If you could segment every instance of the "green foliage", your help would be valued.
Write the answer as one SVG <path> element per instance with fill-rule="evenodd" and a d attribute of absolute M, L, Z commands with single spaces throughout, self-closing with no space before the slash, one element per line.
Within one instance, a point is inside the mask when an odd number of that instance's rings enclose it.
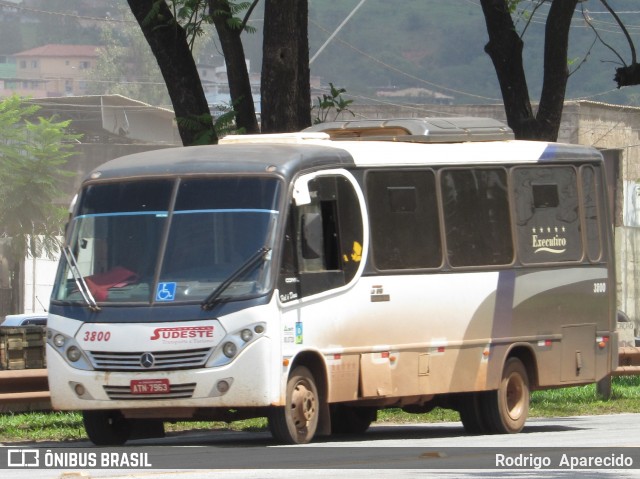
<path fill-rule="evenodd" d="M 49 413 L 45 412 L 34 412 L 36 413 L 14 414 L 8 414 L 0 415 L 0 441 L 47 440 L 56 440 L 60 441 L 69 440 L 76 440 L 86 438 L 82 420 L 82 416 L 78 413 L 56 412 Z"/>
<path fill-rule="evenodd" d="M 640 412 L 640 376 L 623 376 L 612 378 L 612 394 L 610 400 L 599 398 L 594 384 L 583 386 L 532 392 L 531 401 L 531 416 L 537 416 L 543 415 L 556 416 L 591 414 L 608 414 L 624 412 Z"/>
<path fill-rule="evenodd" d="M 595 385 L 538 391 L 532 392 L 530 417 L 550 417 L 609 414 L 630 412 L 640 413 L 640 376 L 613 377 L 612 385 L 613 393 L 612 400 L 604 401 L 597 398 Z M 82 415 L 76 412 L 53 412 L 48 413 L 0 414 L 0 442 L 35 440 L 73 440 L 86 438 L 82 423 Z M 460 421 L 458 413 L 447 409 L 436 408 L 428 414 L 408 414 L 399 409 L 387 409 L 379 411 L 377 423 L 399 423 L 404 424 Z M 205 430 L 214 433 L 219 430 L 263 431 L 267 429 L 267 421 L 263 417 L 228 424 L 223 422 L 187 422 L 165 423 L 166 431 Z"/>
<path fill-rule="evenodd" d="M 211 23 L 210 17 L 206 12 L 208 0 L 170 0 L 169 5 L 172 10 L 173 17 L 184 29 L 187 35 L 188 42 L 191 50 L 193 50 L 194 43 L 196 38 L 205 33 L 201 25 Z M 160 2 L 166 0 L 157 0 Z"/>
<path fill-rule="evenodd" d="M 330 87 L 330 93 L 317 98 L 317 104 L 312 106 L 312 111 L 316 109 L 316 116 L 314 119 L 314 124 L 324 123 L 332 112 L 334 115 L 332 121 L 336 120 L 340 114 L 347 112 L 354 116 L 354 113 L 348 108 L 354 101 L 345 99 L 342 95 L 347 92 L 345 88 L 336 88 L 333 83 L 329 83 Z"/>
<path fill-rule="evenodd" d="M 2 159 L 0 166 L 0 238 L 11 238 L 10 259 L 15 269 L 26 255 L 33 256 L 39 255 L 43 249 L 51 258 L 58 250 L 57 236 L 61 235 L 67 208 L 55 202 L 63 197 L 59 182 L 75 174 L 62 168 L 72 154 L 72 142 L 80 136 L 67 133 L 70 121 L 57 121 L 55 117 L 31 119 L 40 107 L 25 102 L 15 95 L 0 102 L 0 155 Z"/>
<path fill-rule="evenodd" d="M 246 10 L 248 11 L 252 4 L 251 2 L 243 2 L 223 1 L 228 6 L 229 10 L 228 11 L 219 9 L 212 12 L 212 15 L 226 17 L 226 22 L 230 29 L 235 30 L 242 29 L 248 33 L 255 33 L 257 30 L 253 27 L 245 24 L 244 20 L 237 16 Z"/>
<path fill-rule="evenodd" d="M 213 144 L 217 142 L 217 137 L 215 134 L 215 130 L 210 128 L 212 121 L 212 115 L 208 113 L 198 115 L 190 115 L 187 117 L 176 117 L 177 123 L 180 129 L 185 129 L 189 131 L 194 132 L 197 134 L 194 140 L 190 145 L 202 145 Z"/>
<path fill-rule="evenodd" d="M 492 61 L 483 49 L 488 40 L 485 21 L 479 2 L 427 2 L 419 0 L 406 0 L 400 9 L 392 2 L 381 0 L 368 0 L 312 64 L 314 75 L 325 77 L 330 73 L 331 80 L 347 89 L 352 97 L 364 98 L 370 104 L 382 101 L 402 103 L 414 100 L 383 100 L 376 96 L 381 89 L 423 88 L 451 96 L 454 104 L 500 103 L 502 98 Z M 638 105 L 637 87 L 617 89 L 613 79 L 617 58 L 599 42 L 590 49 L 595 34 L 582 21 L 572 22 L 568 58 L 588 58 L 567 85 L 567 100 L 579 98 L 618 104 Z M 538 101 L 541 92 L 543 76 L 545 20 L 551 4 L 549 0 L 536 9 L 542 0 L 527 2 L 515 0 L 508 4 L 516 7 L 513 18 L 519 35 L 526 29 L 523 56 L 531 100 Z M 315 53 L 354 6 L 349 2 L 309 2 L 310 17 L 310 52 Z M 605 41 L 619 52 L 628 52 L 629 47 L 619 29 L 608 24 L 614 20 L 607 15 L 601 14 L 593 17 Z M 618 11 L 636 11 L 637 0 L 617 0 L 615 6 Z M 597 1 L 581 2 L 585 9 L 603 11 Z M 623 13 L 622 18 L 634 26 L 633 15 Z M 575 19 L 581 14 L 577 8 Z"/>
<path fill-rule="evenodd" d="M 514 14 L 517 10 L 520 0 L 506 0 L 507 6 L 508 9 L 511 14 Z"/>
<path fill-rule="evenodd" d="M 231 105 L 221 105 L 216 106 L 217 110 L 222 113 L 216 118 L 214 127 L 218 138 L 222 138 L 227 135 L 232 134 L 245 134 L 246 130 L 243 128 L 237 128 L 236 121 L 237 112 Z"/>
<path fill-rule="evenodd" d="M 222 10 L 217 10 L 212 13 L 208 12 L 208 0 L 157 0 L 155 7 L 148 16 L 157 15 L 158 6 L 159 2 L 167 2 L 172 11 L 174 20 L 185 30 L 190 48 L 193 51 L 195 39 L 206 34 L 203 25 L 213 24 L 212 15 L 222 15 L 227 16 L 227 23 L 233 29 L 243 29 L 250 33 L 254 33 L 256 28 L 244 26 L 244 20 L 236 16 L 251 7 L 251 2 L 236 2 L 228 0 L 224 1 L 228 6 L 230 14 Z"/>

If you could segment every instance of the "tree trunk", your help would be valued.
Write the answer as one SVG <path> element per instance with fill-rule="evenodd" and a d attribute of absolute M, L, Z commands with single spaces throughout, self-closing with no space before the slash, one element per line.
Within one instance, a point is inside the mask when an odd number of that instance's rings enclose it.
<path fill-rule="evenodd" d="M 205 95 L 193 57 L 188 44 L 186 33 L 173 16 L 165 1 L 149 0 L 127 0 L 130 7 L 157 61 L 172 101 L 181 138 L 184 145 L 217 143 L 217 138 Z"/>
<path fill-rule="evenodd" d="M 232 107 L 236 113 L 236 124 L 238 128 L 242 128 L 245 132 L 250 134 L 259 132 L 248 70 L 245 61 L 245 55 L 241 38 L 242 30 L 231 28 L 227 22 L 231 15 L 228 0 L 209 0 L 209 10 L 212 14 L 213 21 L 218 35 L 225 60 L 232 104 Z"/>
<path fill-rule="evenodd" d="M 545 33 L 544 71 L 543 88 L 537 115 L 533 115 L 522 59 L 523 43 L 516 31 L 505 0 L 481 0 L 490 42 L 484 47 L 494 65 L 502 93 L 508 125 L 514 130 L 516 138 L 552 141 L 557 140 L 568 78 L 567 53 L 570 22 L 578 0 L 553 1 L 548 14 Z"/>
<path fill-rule="evenodd" d="M 310 70 L 309 65 L 308 22 L 308 0 L 266 0 L 264 16 L 263 62 L 262 66 L 261 91 L 262 110 L 261 115 L 263 133 L 271 133 L 298 131 L 311 125 Z"/>
<path fill-rule="evenodd" d="M 23 268 L 24 264 L 24 258 L 11 258 L 12 266 L 10 271 L 11 283 L 11 312 L 14 314 L 19 314 L 24 312 L 24 281 L 25 281 Z"/>
<path fill-rule="evenodd" d="M 508 124 L 513 130 L 517 139 L 534 138 L 536 132 L 535 121 L 531 106 L 522 58 L 523 43 L 516 31 L 505 0 L 481 0 L 482 7 L 489 37 L 489 41 L 485 47 L 485 51 L 490 57 L 494 65 L 502 94 Z"/>
<path fill-rule="evenodd" d="M 552 1 L 548 15 L 545 30 L 544 69 L 543 86 L 538 111 L 536 116 L 540 139 L 551 141 L 557 140 L 564 104 L 567 83 L 569 76 L 569 71 L 567 62 L 569 35 L 572 16 L 576 8 L 578 0 Z"/>

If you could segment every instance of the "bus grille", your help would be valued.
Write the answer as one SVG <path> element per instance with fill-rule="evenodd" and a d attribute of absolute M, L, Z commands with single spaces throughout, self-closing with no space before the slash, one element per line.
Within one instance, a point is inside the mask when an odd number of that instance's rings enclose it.
<path fill-rule="evenodd" d="M 150 353 L 146 352 L 107 352 L 89 351 L 88 353 L 92 364 L 95 370 L 102 371 L 141 371 L 164 370 L 192 369 L 204 366 L 211 352 L 211 348 L 205 348 L 181 351 L 155 351 Z"/>
<path fill-rule="evenodd" d="M 165 394 L 132 394 L 129 386 L 104 386 L 104 389 L 110 400 L 142 400 L 165 399 L 177 399 L 192 398 L 197 383 L 187 383 L 185 384 L 171 384 L 170 392 Z"/>

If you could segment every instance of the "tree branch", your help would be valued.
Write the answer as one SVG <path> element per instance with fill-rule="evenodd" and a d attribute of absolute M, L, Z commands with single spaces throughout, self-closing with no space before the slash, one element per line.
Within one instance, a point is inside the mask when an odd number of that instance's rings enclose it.
<path fill-rule="evenodd" d="M 240 30 L 243 32 L 253 11 L 256 7 L 260 0 L 254 0 L 253 2 L 247 11 L 243 20 L 241 26 Z"/>
<path fill-rule="evenodd" d="M 597 38 L 602 44 L 613 52 L 620 60 L 625 67 L 626 63 L 624 60 L 616 50 L 604 41 L 597 30 L 592 24 L 590 20 L 584 11 L 584 9 L 582 9 L 583 18 L 587 24 L 593 31 Z"/>
<path fill-rule="evenodd" d="M 520 33 L 520 38 L 523 39 L 524 35 L 532 20 L 535 13 L 547 0 L 540 0 L 536 6 L 532 9 L 531 14 L 521 34 Z"/>
<path fill-rule="evenodd" d="M 619 17 L 613 9 L 608 5 L 607 0 L 600 0 L 601 2 L 614 18 L 622 30 L 626 37 L 630 47 L 632 59 L 631 57 L 631 64 L 636 64 L 636 53 L 634 45 L 630 35 Z"/>

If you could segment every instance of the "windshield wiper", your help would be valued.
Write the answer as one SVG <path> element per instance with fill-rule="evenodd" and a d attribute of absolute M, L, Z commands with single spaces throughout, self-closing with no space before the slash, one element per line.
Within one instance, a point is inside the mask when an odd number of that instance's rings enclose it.
<path fill-rule="evenodd" d="M 75 282 L 82 297 L 91 311 L 100 311 L 100 307 L 98 305 L 82 275 L 79 270 L 75 256 L 68 245 L 64 245 L 62 249 L 64 255 Z"/>
<path fill-rule="evenodd" d="M 267 247 L 262 247 L 250 257 L 224 281 L 208 295 L 201 304 L 201 308 L 204 310 L 210 310 L 215 306 L 219 299 L 221 294 L 234 282 L 263 262 L 271 249 Z"/>

